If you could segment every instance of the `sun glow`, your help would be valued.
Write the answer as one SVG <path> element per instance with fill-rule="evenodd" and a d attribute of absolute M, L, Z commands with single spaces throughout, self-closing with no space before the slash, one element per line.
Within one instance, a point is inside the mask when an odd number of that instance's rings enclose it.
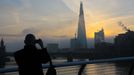
<path fill-rule="evenodd" d="M 113 20 L 104 20 L 102 21 L 94 23 L 91 23 L 87 22 L 86 25 L 86 30 L 87 38 L 94 38 L 94 33 L 99 31 L 103 28 L 104 29 L 105 37 L 110 37 L 115 36 L 124 31 L 122 29 L 120 26 L 118 26 L 117 22 L 119 21 L 115 20 L 117 21 Z"/>

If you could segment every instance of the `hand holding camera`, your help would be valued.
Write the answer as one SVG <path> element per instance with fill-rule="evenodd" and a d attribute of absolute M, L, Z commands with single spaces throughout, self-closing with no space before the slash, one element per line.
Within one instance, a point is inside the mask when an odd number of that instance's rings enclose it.
<path fill-rule="evenodd" d="M 36 40 L 36 43 L 38 43 L 42 49 L 44 48 L 43 43 L 41 39 Z"/>

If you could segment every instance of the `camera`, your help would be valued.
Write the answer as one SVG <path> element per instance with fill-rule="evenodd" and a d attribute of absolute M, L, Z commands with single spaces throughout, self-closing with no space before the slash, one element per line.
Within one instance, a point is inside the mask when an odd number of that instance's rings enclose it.
<path fill-rule="evenodd" d="M 40 40 L 38 39 L 34 42 L 39 43 Z"/>

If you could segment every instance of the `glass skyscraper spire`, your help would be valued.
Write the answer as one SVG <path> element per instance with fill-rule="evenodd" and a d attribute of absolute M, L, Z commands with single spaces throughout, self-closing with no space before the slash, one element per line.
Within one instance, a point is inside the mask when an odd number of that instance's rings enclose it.
<path fill-rule="evenodd" d="M 85 23 L 84 16 L 83 5 L 81 1 L 80 6 L 80 11 L 79 16 L 78 29 L 77 39 L 78 43 L 78 47 L 81 48 L 87 48 L 87 43 L 86 34 Z"/>

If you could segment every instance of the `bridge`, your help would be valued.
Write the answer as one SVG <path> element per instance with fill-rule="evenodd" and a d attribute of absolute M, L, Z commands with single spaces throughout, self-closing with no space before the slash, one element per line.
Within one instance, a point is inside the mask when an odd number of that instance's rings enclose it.
<path fill-rule="evenodd" d="M 134 71 L 134 66 L 131 65 L 133 65 L 134 59 L 134 57 L 120 57 L 118 58 L 105 59 L 93 60 L 87 61 L 83 61 L 69 62 L 64 63 L 60 64 L 54 64 L 54 65 L 57 70 L 57 72 L 62 72 L 67 71 L 65 72 L 69 75 L 70 73 L 71 72 L 72 73 L 70 70 L 66 70 L 65 68 L 73 66 L 77 66 L 87 64 L 87 65 L 90 64 L 97 64 L 100 63 L 98 64 L 103 63 L 116 63 L 116 61 L 119 65 L 119 62 L 124 63 L 129 62 L 128 66 L 130 63 L 131 66 L 129 68 L 131 69 L 127 70 L 126 69 L 127 73 L 126 75 L 133 75 L 133 72 L 131 71 Z M 13 74 L 12 73 L 14 74 L 15 72 L 15 75 L 18 70 L 18 68 L 14 66 L 15 67 L 5 68 L 0 68 L 0 74 L 6 73 L 10 74 L 9 73 Z M 46 64 L 44 64 L 43 67 L 44 70 L 50 67 L 50 65 Z M 111 75 L 116 75 L 114 73 L 109 71 L 109 70 L 105 70 L 110 72 Z M 62 71 L 58 71 L 58 68 L 62 68 Z M 78 73 L 77 71 L 75 75 L 78 75 Z M 85 69 L 90 69 L 88 68 L 92 69 L 90 67 Z M 95 74 L 98 75 L 100 74 Z M 62 75 L 64 75 L 63 73 Z M 82 75 L 81 73 L 80 75 Z M 103 67 L 102 68 L 103 70 Z M 93 69 L 92 70 L 93 72 Z"/>

